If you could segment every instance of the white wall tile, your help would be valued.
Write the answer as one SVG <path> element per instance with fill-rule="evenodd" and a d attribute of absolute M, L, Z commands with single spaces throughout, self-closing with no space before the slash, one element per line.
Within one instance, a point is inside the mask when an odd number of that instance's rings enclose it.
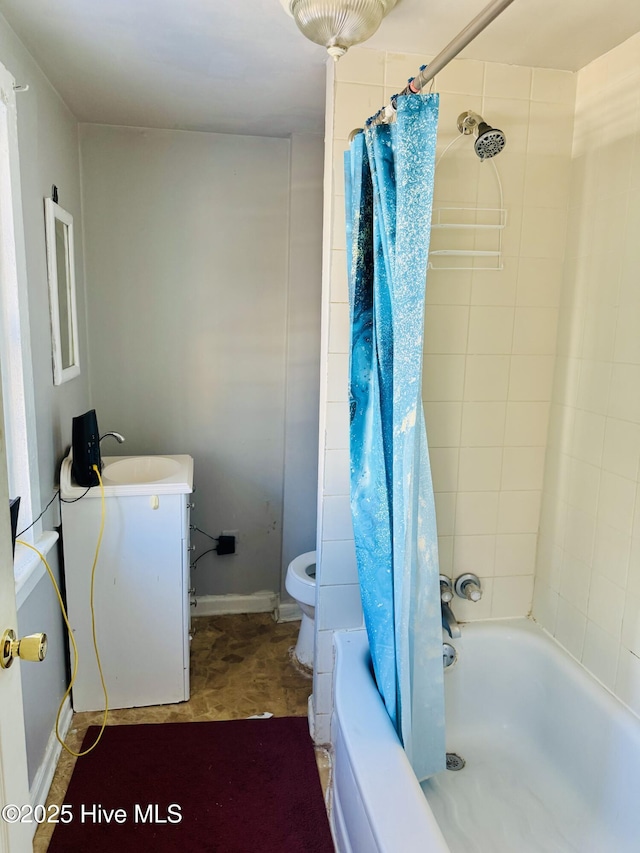
<path fill-rule="evenodd" d="M 520 306 L 528 305 L 535 306 L 559 306 L 562 281 L 563 267 L 562 262 L 556 259 L 540 258 L 528 258 L 519 263 L 518 271 L 516 304 Z"/>
<path fill-rule="evenodd" d="M 469 319 L 469 308 L 465 306 L 454 306 L 432 305 L 426 314 L 425 325 L 424 349 L 426 354 L 437 353 L 465 353 L 467 349 L 467 339 Z"/>
<path fill-rule="evenodd" d="M 560 208 L 543 207 L 537 208 L 525 207 L 522 216 L 522 229 L 520 237 L 520 252 L 522 258 L 546 258 L 562 260 L 564 256 L 567 216 L 566 211 Z"/>
<path fill-rule="evenodd" d="M 508 402 L 506 409 L 506 420 L 504 442 L 505 446 L 542 446 L 546 445 L 549 410 L 549 402 Z"/>
<path fill-rule="evenodd" d="M 587 617 L 612 636 L 620 640 L 625 603 L 625 591 L 601 575 L 593 574 L 591 582 Z"/>
<path fill-rule="evenodd" d="M 313 691 L 315 711 L 316 715 L 330 714 L 333 707 L 333 690 L 332 677 L 331 673 L 316 673 L 314 677 L 314 682 Z"/>
<path fill-rule="evenodd" d="M 460 433 L 462 417 L 462 402 L 428 402 L 424 404 L 425 420 L 428 442 L 430 447 L 457 447 L 460 443 Z"/>
<path fill-rule="evenodd" d="M 612 373 L 612 364 L 586 359 L 582 359 L 580 366 L 577 397 L 575 402 L 578 407 L 589 411 L 601 414 L 610 414 L 615 417 L 619 416 L 609 402 L 609 411 L 608 404 L 610 396 Z M 626 411 L 626 399 L 621 410 Z M 622 386 L 619 392 L 624 393 Z"/>
<path fill-rule="evenodd" d="M 579 559 L 568 552 L 563 552 L 558 590 L 560 594 L 566 601 L 570 600 L 573 606 L 586 616 L 588 608 L 590 583 L 591 578 L 588 562 Z"/>
<path fill-rule="evenodd" d="M 562 153 L 568 153 L 572 151 L 574 111 L 573 104 L 567 103 L 537 102 L 531 102 L 527 153 L 538 155 L 542 154 L 551 155 Z"/>
<path fill-rule="evenodd" d="M 320 604 L 316 618 L 318 630 L 332 630 L 346 628 L 357 628 L 362 627 L 363 623 L 362 605 L 360 595 L 360 589 L 358 584 L 342 584 L 334 586 L 321 586 L 319 600 Z"/>
<path fill-rule="evenodd" d="M 459 492 L 457 496 L 455 531 L 456 535 L 495 534 L 497 527 L 498 503 L 498 492 L 473 492 L 469 493 Z"/>
<path fill-rule="evenodd" d="M 367 85 L 358 83 L 342 82 L 335 88 L 334 121 L 334 138 L 346 140 L 353 129 L 361 126 L 366 119 L 376 113 L 384 104 L 384 91 L 382 85 Z"/>
<path fill-rule="evenodd" d="M 335 649 L 333 641 L 334 631 L 316 631 L 314 667 L 317 673 L 332 673 L 333 669 Z"/>
<path fill-rule="evenodd" d="M 578 75 L 569 71 L 541 68 L 533 68 L 531 98 L 536 101 L 564 103 L 573 109 Z"/>
<path fill-rule="evenodd" d="M 537 533 L 540 515 L 541 491 L 504 491 L 500 492 L 497 533 Z"/>
<path fill-rule="evenodd" d="M 558 603 L 555 638 L 579 661 L 582 656 L 587 621 L 586 616 L 574 607 L 560 595 Z"/>
<path fill-rule="evenodd" d="M 554 590 L 538 578 L 536 578 L 534 593 L 532 614 L 536 621 L 545 629 L 553 635 L 555 633 L 559 595 Z"/>
<path fill-rule="evenodd" d="M 528 140 L 529 126 L 530 102 L 519 98 L 504 98 L 485 96 L 483 106 L 486 118 L 493 126 L 503 129 L 507 135 L 507 144 L 510 152 L 521 154 L 526 153 Z"/>
<path fill-rule="evenodd" d="M 621 648 L 620 653 L 616 680 L 615 691 L 619 698 L 631 708 L 636 714 L 640 715 L 640 658 L 627 649 Z"/>
<path fill-rule="evenodd" d="M 634 654 L 640 657 L 640 599 L 637 595 L 627 594 L 625 600 L 621 639 L 623 646 Z"/>
<path fill-rule="evenodd" d="M 423 369 L 423 400 L 428 401 L 442 401 L 463 400 L 465 373 L 465 354 L 436 354 L 425 355 Z"/>
<path fill-rule="evenodd" d="M 627 575 L 626 584 L 626 589 L 628 593 L 640 597 L 640 538 L 632 537 Z"/>
<path fill-rule="evenodd" d="M 522 491 L 540 490 L 542 487 L 545 447 L 505 447 L 503 451 L 503 462 L 501 488 L 505 490 Z"/>
<path fill-rule="evenodd" d="M 528 576 L 516 577 L 495 577 L 493 583 L 493 591 L 491 616 L 495 618 L 527 616 L 532 608 L 534 578 L 532 574 Z"/>
<path fill-rule="evenodd" d="M 483 307 L 475 306 L 470 309 L 469 322 L 468 353 L 477 354 L 503 354 L 512 352 L 514 309 L 507 307 Z"/>
<path fill-rule="evenodd" d="M 544 307 L 528 306 L 526 307 L 516 307 L 515 312 L 512 352 L 516 354 L 551 354 L 555 352 L 558 315 L 558 309 L 551 307 Z"/>
<path fill-rule="evenodd" d="M 496 538 L 495 567 L 494 572 L 496 577 L 501 576 L 533 575 L 535 568 L 537 538 L 535 534 L 523 533 L 515 534 L 498 534 Z"/>
<path fill-rule="evenodd" d="M 564 539 L 564 547 L 567 553 L 581 561 L 586 565 L 591 565 L 595 538 L 595 520 L 593 516 L 569 505 L 566 514 L 566 523 Z"/>
<path fill-rule="evenodd" d="M 616 363 L 612 367 L 608 414 L 612 417 L 630 421 L 640 424 L 640 395 L 636 392 L 640 385 L 640 365 Z"/>
<path fill-rule="evenodd" d="M 455 521 L 456 492 L 435 492 L 435 501 L 438 532 L 440 536 L 449 536 L 453 534 Z"/>
<path fill-rule="evenodd" d="M 522 401 L 546 401 L 550 400 L 553 379 L 554 361 L 553 355 L 512 355 L 511 360 L 511 367 L 509 381 L 508 399 Z"/>
<path fill-rule="evenodd" d="M 518 269 L 518 258 L 504 257 L 502 271 L 497 275 L 495 270 L 478 270 L 473 272 L 470 290 L 470 301 L 472 305 L 483 306 L 511 306 L 515 304 L 516 300 Z"/>
<path fill-rule="evenodd" d="M 330 713 L 323 714 L 315 712 L 313 724 L 313 737 L 315 745 L 327 745 L 331 743 L 331 721 L 332 717 Z"/>
<path fill-rule="evenodd" d="M 327 361 L 327 402 L 348 402 L 348 368 L 349 364 L 347 355 L 339 354 L 329 354 Z"/>
<path fill-rule="evenodd" d="M 584 315 L 581 352 L 582 357 L 597 360 L 612 361 L 614 351 L 617 317 L 617 307 L 613 305 L 602 304 L 602 302 L 595 302 L 587 305 Z"/>
<path fill-rule="evenodd" d="M 599 520 L 612 527 L 630 535 L 632 531 L 636 491 L 636 482 L 603 470 L 601 476 L 598 515 Z"/>
<path fill-rule="evenodd" d="M 327 449 L 343 449 L 349 447 L 349 406 L 347 402 L 331 402 L 326 405 L 326 432 L 325 445 Z"/>
<path fill-rule="evenodd" d="M 459 468 L 457 488 L 461 491 L 498 491 L 500 487 L 502 460 L 502 447 L 461 447 L 459 453 Z"/>
<path fill-rule="evenodd" d="M 596 527 L 593 560 L 593 569 L 599 574 L 607 578 L 623 589 L 627 586 L 627 580 L 631 546 L 631 537 L 627 534 L 606 524 L 599 522 Z"/>
<path fill-rule="evenodd" d="M 605 425 L 605 417 L 600 414 L 582 410 L 576 410 L 574 420 L 574 427 L 572 439 L 572 454 L 579 459 L 599 466 L 601 462 L 604 441 Z"/>
<path fill-rule="evenodd" d="M 358 584 L 358 575 L 354 539 L 347 540 L 323 541 L 320 573 L 321 583 L 325 585 Z"/>
<path fill-rule="evenodd" d="M 456 577 L 462 574 L 471 572 L 481 577 L 491 577 L 494 573 L 496 542 L 496 537 L 492 535 L 467 535 L 467 536 L 454 536 L 453 569 L 453 573 Z"/>
<path fill-rule="evenodd" d="M 350 472 L 349 449 L 339 449 L 331 450 L 327 449 L 325 455 L 324 478 L 324 495 L 348 495 L 350 491 Z"/>
<path fill-rule="evenodd" d="M 334 208 L 333 214 L 332 231 L 331 246 L 332 250 L 337 250 L 346 252 L 346 236 L 344 203 Z"/>
<path fill-rule="evenodd" d="M 568 475 L 566 479 L 566 492 L 568 504 L 593 518 L 597 514 L 597 510 L 601 471 L 599 467 L 587 463 L 575 457 L 570 457 Z"/>
<path fill-rule="evenodd" d="M 459 448 L 449 448 L 429 447 L 429 452 L 434 490 L 438 492 L 453 492 L 457 491 L 458 475 Z"/>
<path fill-rule="evenodd" d="M 439 569 L 440 573 L 444 574 L 451 577 L 453 573 L 453 535 L 438 536 L 438 547 Z"/>
<path fill-rule="evenodd" d="M 485 65 L 484 90 L 485 96 L 511 99 L 515 98 L 529 100 L 531 96 L 532 69 L 525 66 L 509 65 L 487 61 Z"/>
<path fill-rule="evenodd" d="M 613 691 L 616 679 L 620 646 L 617 640 L 592 621 L 588 619 L 586 627 L 582 659 L 583 664 L 607 687 Z"/>
<path fill-rule="evenodd" d="M 396 93 L 406 86 L 408 80 L 417 75 L 421 66 L 426 63 L 432 58 L 424 55 L 420 55 L 395 52 L 386 52 L 385 75 L 385 84 L 389 87 L 395 87 Z"/>
<path fill-rule="evenodd" d="M 500 447 L 504 442 L 506 407 L 505 402 L 465 402 L 462 406 L 462 428 L 459 441 L 462 447 Z"/>
<path fill-rule="evenodd" d="M 425 300 L 427 306 L 436 304 L 461 305 L 468 305 L 470 300 L 472 277 L 472 270 L 449 270 L 429 269 Z M 446 238 L 438 239 L 441 235 L 436 232 L 432 232 L 431 248 L 436 248 L 441 241 L 443 249 L 447 244 Z M 456 183 L 459 179 L 456 173 L 454 179 Z"/>
<path fill-rule="evenodd" d="M 473 60 L 457 59 L 449 63 L 436 77 L 437 90 L 444 93 L 458 93 L 466 95 L 480 95 L 483 91 L 485 63 Z"/>
<path fill-rule="evenodd" d="M 640 337 L 637 333 L 640 318 L 638 310 L 630 310 L 629 304 L 622 304 L 617 311 L 617 324 L 615 330 L 615 341 L 613 358 L 617 361 L 636 365 L 640 364 Z"/>
<path fill-rule="evenodd" d="M 529 155 L 526 160 L 526 167 L 524 187 L 524 205 L 528 207 L 546 208 L 551 207 L 566 208 L 569 198 L 570 163 L 569 156 L 569 150 L 563 156 L 556 153 Z"/>
<path fill-rule="evenodd" d="M 347 265 L 346 250 L 333 250 L 331 253 L 331 294 L 330 298 L 332 303 L 340 302 L 348 304 L 348 288 Z"/>
<path fill-rule="evenodd" d="M 466 359 L 466 366 L 464 388 L 464 400 L 471 401 L 501 401 L 506 400 L 509 386 L 510 357 L 502 355 L 468 355 Z"/>
<path fill-rule="evenodd" d="M 353 539 L 353 530 L 350 507 L 350 500 L 348 496 L 326 496 L 323 500 L 323 517 L 322 540 L 340 540 Z"/>
<path fill-rule="evenodd" d="M 335 80 L 341 83 L 346 82 L 384 85 L 385 79 L 385 52 L 362 47 L 353 47 L 345 54 L 335 66 Z"/>
<path fill-rule="evenodd" d="M 342 303 L 332 303 L 330 309 L 329 344 L 329 352 L 334 353 L 348 353 L 350 345 L 350 328 L 349 305 Z"/>

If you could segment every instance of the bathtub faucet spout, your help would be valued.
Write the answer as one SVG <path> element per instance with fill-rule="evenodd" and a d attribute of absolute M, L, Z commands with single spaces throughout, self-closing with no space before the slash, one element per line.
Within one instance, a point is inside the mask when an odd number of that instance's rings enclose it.
<path fill-rule="evenodd" d="M 442 619 L 442 625 L 452 639 L 461 637 L 461 630 L 459 626 L 448 602 L 442 601 L 441 603 Z"/>

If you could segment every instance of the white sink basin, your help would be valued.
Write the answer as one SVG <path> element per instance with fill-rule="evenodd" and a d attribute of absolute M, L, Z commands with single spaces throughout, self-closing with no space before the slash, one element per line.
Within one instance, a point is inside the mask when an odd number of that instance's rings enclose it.
<path fill-rule="evenodd" d="M 104 481 L 121 484 L 131 484 L 154 483 L 162 481 L 174 476 L 180 470 L 181 464 L 175 459 L 162 456 L 139 456 L 137 457 L 129 457 L 106 464 L 103 469 L 102 476 Z"/>
<path fill-rule="evenodd" d="M 60 477 L 60 494 L 63 499 L 73 500 L 77 498 L 100 499 L 103 492 L 106 498 L 117 497 L 132 497 L 150 495 L 190 494 L 193 490 L 193 458 L 188 455 L 152 455 L 103 457 L 103 468 L 101 473 L 104 491 L 97 486 L 88 489 L 75 483 L 72 476 L 72 457 L 71 452 L 62 462 Z"/>

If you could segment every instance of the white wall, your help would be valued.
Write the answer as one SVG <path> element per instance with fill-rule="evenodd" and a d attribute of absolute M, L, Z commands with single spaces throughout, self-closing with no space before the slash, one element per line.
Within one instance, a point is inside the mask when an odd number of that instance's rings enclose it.
<path fill-rule="evenodd" d="M 224 530 L 239 530 L 237 556 L 204 556 L 193 574 L 198 594 L 250 593 L 260 589 L 280 590 L 285 412 L 290 145 L 288 140 L 186 132 L 83 125 L 81 131 L 91 383 L 101 431 L 114 429 L 126 435 L 125 453 L 189 453 L 194 457 L 196 486 L 194 523 L 216 537 Z M 195 532 L 196 555 L 214 544 Z M 115 442 L 102 453 L 118 453 Z"/>
<path fill-rule="evenodd" d="M 624 701 L 640 714 L 640 499 L 638 495 L 640 449 L 640 127 L 640 33 L 580 71 L 578 78 L 568 237 L 538 556 L 534 616 L 577 658 Z"/>
<path fill-rule="evenodd" d="M 315 549 L 316 541 L 318 419 L 320 370 L 320 325 L 322 245 L 322 171 L 324 152 L 324 141 L 322 136 L 292 135 L 291 142 L 289 276 L 287 315 L 287 355 L 282 562 L 281 595 L 287 596 L 284 584 L 288 564 L 297 555 Z"/>
<path fill-rule="evenodd" d="M 472 139 L 460 137 L 455 123 L 460 112 L 473 109 L 507 134 L 507 146 L 495 161 L 502 181 L 507 218 L 503 236 L 503 270 L 431 270 L 427 282 L 423 395 L 436 501 L 441 571 L 454 577 L 471 570 L 481 577 L 485 595 L 479 605 L 457 600 L 453 609 L 460 619 L 527 615 L 531 608 L 549 404 L 551 396 L 569 188 L 575 79 L 572 73 L 456 59 L 437 77 L 434 88 L 441 93 L 438 157 L 452 140 L 458 140 L 442 159 L 436 173 L 434 209 L 443 206 L 499 207 L 499 189 L 491 163 L 480 163 L 473 152 Z M 348 311 L 344 217 L 343 154 L 350 131 L 390 99 L 427 58 L 352 48 L 337 66 L 328 113 L 328 172 L 325 186 L 332 199 L 326 208 L 323 355 L 320 468 L 321 486 L 319 533 L 320 559 L 314 692 L 317 739 L 326 741 L 331 708 L 332 630 L 359 626 L 362 620 L 349 507 L 347 370 L 348 366 Z M 434 248 L 444 236 L 434 231 Z"/>
<path fill-rule="evenodd" d="M 58 482 L 59 465 L 71 440 L 71 418 L 90 407 L 87 362 L 79 162 L 76 121 L 4 19 L 0 16 L 0 60 L 20 84 L 29 86 L 29 91 L 17 95 L 19 149 L 28 279 L 32 361 L 34 377 L 41 498 L 42 507 L 48 502 Z M 81 376 L 61 386 L 53 386 L 47 274 L 46 266 L 43 199 L 51 194 L 52 183 L 59 187 L 61 205 L 73 215 L 76 225 L 75 242 Z M 30 784 L 39 767 L 65 687 L 65 640 L 59 608 L 48 577 L 44 576 L 19 610 L 19 632 L 47 631 L 49 643 L 47 658 L 41 665 L 23 668 L 23 694 Z M 52 529 L 60 523 L 56 502 L 43 518 L 44 529 Z M 59 576 L 57 552 L 48 554 L 52 569 Z"/>

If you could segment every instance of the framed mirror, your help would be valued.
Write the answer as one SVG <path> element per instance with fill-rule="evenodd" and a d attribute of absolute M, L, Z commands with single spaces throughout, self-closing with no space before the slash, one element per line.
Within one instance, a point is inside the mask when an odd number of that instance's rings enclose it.
<path fill-rule="evenodd" d="M 59 385 L 80 374 L 78 347 L 77 317 L 74 262 L 73 217 L 50 198 L 45 198 L 45 225 L 47 262 L 52 338 L 52 351 L 54 384 Z"/>

